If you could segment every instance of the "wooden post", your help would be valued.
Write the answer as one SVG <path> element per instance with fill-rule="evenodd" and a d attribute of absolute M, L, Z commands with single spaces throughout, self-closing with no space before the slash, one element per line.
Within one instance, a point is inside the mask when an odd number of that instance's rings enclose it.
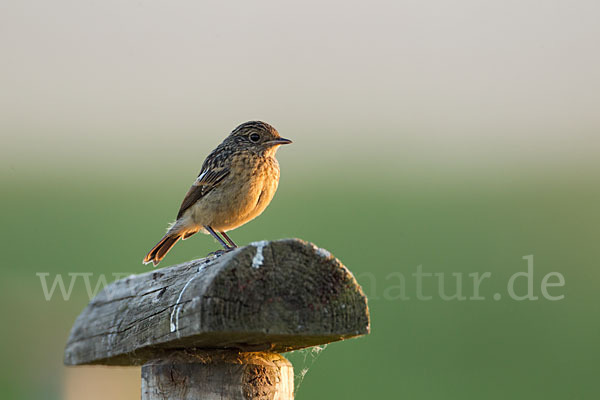
<path fill-rule="evenodd" d="M 295 238 L 271 242 L 257 242 L 218 257 L 209 257 L 119 280 L 108 286 L 91 301 L 75 322 L 65 350 L 65 364 L 142 365 L 142 400 L 168 399 L 293 399 L 293 367 L 280 353 L 368 334 L 369 330 L 369 316 L 366 297 L 350 272 L 327 251 Z"/>
<path fill-rule="evenodd" d="M 293 367 L 287 359 L 277 353 L 259 353 L 221 352 L 210 351 L 201 353 L 183 354 L 177 353 L 167 358 L 149 362 L 142 367 L 142 399 L 152 400 L 173 399 L 204 399 L 208 400 L 233 399 L 273 399 L 284 400 L 293 399 L 294 381 Z"/>

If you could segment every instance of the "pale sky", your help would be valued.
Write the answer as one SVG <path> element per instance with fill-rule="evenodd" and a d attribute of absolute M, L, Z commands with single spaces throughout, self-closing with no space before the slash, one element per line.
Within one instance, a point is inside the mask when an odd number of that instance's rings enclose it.
<path fill-rule="evenodd" d="M 117 164 L 156 157 L 175 163 L 182 156 L 198 155 L 201 159 L 237 124 L 250 119 L 262 119 L 273 124 L 286 137 L 294 138 L 297 151 L 288 155 L 298 163 L 307 157 L 333 153 L 341 161 L 358 152 L 411 159 L 433 164 L 528 162 L 565 163 L 595 161 L 600 145 L 600 3 L 596 0 L 550 1 L 546 0 L 492 1 L 299 1 L 164 1 L 0 0 L 0 125 L 2 168 L 33 162 L 48 165 L 101 161 L 109 157 Z"/>

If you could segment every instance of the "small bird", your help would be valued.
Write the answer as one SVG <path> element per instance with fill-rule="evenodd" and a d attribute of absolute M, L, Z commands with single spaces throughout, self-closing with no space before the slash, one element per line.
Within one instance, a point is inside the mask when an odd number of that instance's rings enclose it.
<path fill-rule="evenodd" d="M 251 120 L 236 127 L 217 148 L 210 153 L 204 162 L 197 178 L 187 193 L 180 207 L 176 221 L 172 223 L 164 237 L 153 247 L 143 260 L 144 264 L 152 263 L 156 266 L 180 239 L 184 240 L 200 231 L 206 234 L 211 234 L 223 247 L 226 252 L 238 247 L 225 233 L 248 222 L 261 214 L 272 200 L 278 185 L 280 174 L 279 164 L 275 157 L 275 153 L 280 145 L 293 143 L 292 141 L 281 137 L 275 128 L 264 122 Z"/>

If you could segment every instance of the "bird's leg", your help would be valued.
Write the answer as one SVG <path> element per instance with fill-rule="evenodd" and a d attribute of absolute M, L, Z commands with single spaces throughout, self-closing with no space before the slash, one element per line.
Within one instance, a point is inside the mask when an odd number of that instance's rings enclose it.
<path fill-rule="evenodd" d="M 226 233 L 222 231 L 220 233 L 225 239 L 232 248 L 237 248 L 238 246 L 233 242 L 231 238 L 230 239 Z"/>
<path fill-rule="evenodd" d="M 233 249 L 233 247 L 228 246 L 228 245 L 213 229 L 213 228 L 207 225 L 205 225 L 204 228 L 224 247 L 225 251 L 228 251 Z"/>

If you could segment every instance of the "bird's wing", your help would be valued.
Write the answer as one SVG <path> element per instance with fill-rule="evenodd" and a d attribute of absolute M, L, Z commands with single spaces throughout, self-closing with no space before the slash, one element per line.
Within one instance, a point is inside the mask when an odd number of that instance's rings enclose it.
<path fill-rule="evenodd" d="M 207 165 L 203 169 L 194 183 L 188 191 L 181 205 L 177 218 L 178 219 L 183 215 L 185 211 L 213 189 L 230 173 L 229 168 L 222 166 L 214 166 L 210 167 Z"/>

